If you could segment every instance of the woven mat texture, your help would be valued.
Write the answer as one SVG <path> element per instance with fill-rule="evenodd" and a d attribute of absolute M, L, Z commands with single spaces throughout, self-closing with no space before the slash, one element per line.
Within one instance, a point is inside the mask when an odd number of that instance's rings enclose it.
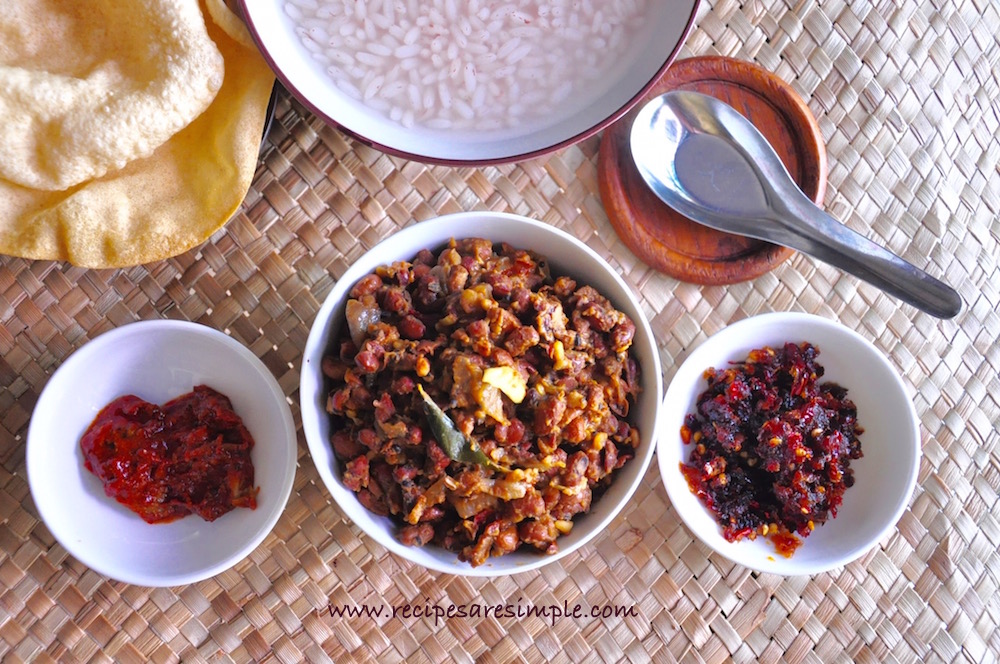
<path fill-rule="evenodd" d="M 210 661 L 421 662 L 663 661 L 862 662 L 995 661 L 1000 651 L 1000 400 L 1000 39 L 1000 10 L 995 2 L 717 0 L 703 3 L 682 55 L 724 54 L 758 63 L 795 86 L 819 121 L 829 154 L 828 210 L 851 226 L 956 286 L 968 306 L 952 321 L 933 319 L 836 270 L 799 255 L 754 282 L 705 288 L 677 282 L 641 264 L 614 235 L 597 194 L 597 137 L 537 161 L 479 169 L 435 167 L 391 157 L 353 142 L 284 98 L 252 188 L 238 216 L 199 249 L 160 263 L 114 271 L 92 271 L 54 263 L 0 258 L 0 652 L 3 661 L 132 662 Z M 287 510 L 263 544 L 236 567 L 202 583 L 167 589 L 147 589 L 109 580 L 74 560 L 39 521 L 25 476 L 25 437 L 32 409 L 49 376 L 75 349 L 104 331 L 139 319 L 184 318 L 227 331 L 260 356 L 295 403 L 301 353 L 316 310 L 337 279 L 360 254 L 401 227 L 441 214 L 471 209 L 509 210 L 571 231 L 616 265 L 640 294 L 661 347 L 667 381 L 692 347 L 732 321 L 770 310 L 803 310 L 839 320 L 874 342 L 900 371 L 919 417 L 923 451 L 916 493 L 896 529 L 861 559 L 832 573 L 790 578 L 752 572 L 711 553 L 679 522 L 653 466 L 631 503 L 604 534 L 579 552 L 536 572 L 489 580 L 452 577 L 417 568 L 388 553 L 343 516 L 316 474 L 299 429 L 299 466 Z M 405 602 L 558 604 L 635 606 L 638 617 L 597 619 L 411 618 L 330 618 L 328 606 L 386 606 Z"/>

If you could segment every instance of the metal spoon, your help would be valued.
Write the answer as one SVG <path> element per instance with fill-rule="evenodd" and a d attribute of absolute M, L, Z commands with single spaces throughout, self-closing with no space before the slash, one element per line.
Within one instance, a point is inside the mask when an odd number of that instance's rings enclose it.
<path fill-rule="evenodd" d="M 671 91 L 650 101 L 639 112 L 632 125 L 630 140 L 632 156 L 643 179 L 661 200 L 690 219 L 716 229 L 768 241 L 801 251 L 861 278 L 908 303 L 939 318 L 952 318 L 962 309 L 962 299 L 954 289 L 840 223 L 815 205 L 795 184 L 777 154 L 760 132 L 732 107 L 713 97 L 689 91 Z"/>

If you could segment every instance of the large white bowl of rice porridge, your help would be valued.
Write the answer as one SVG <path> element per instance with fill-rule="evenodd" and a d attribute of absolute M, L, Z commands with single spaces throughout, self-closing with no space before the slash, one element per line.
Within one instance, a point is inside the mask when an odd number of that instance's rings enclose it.
<path fill-rule="evenodd" d="M 455 164 L 480 164 L 521 160 L 561 148 L 597 132 L 625 113 L 655 82 L 677 54 L 693 22 L 699 0 L 252 0 L 239 0 L 253 38 L 285 87 L 319 117 L 380 150 L 424 161 Z"/>

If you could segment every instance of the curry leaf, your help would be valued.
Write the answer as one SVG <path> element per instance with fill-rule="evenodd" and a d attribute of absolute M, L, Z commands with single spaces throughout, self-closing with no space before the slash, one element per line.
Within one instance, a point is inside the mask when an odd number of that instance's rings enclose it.
<path fill-rule="evenodd" d="M 509 471 L 491 459 L 471 440 L 459 431 L 451 419 L 433 400 L 418 383 L 418 391 L 423 400 L 424 409 L 432 434 L 449 458 L 459 462 L 476 464 L 503 472 Z"/>

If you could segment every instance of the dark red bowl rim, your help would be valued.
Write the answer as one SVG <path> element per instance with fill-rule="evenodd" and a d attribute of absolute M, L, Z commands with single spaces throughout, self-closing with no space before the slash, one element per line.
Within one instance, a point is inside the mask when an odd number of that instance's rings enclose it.
<path fill-rule="evenodd" d="M 693 0 L 691 10 L 679 40 L 662 65 L 645 85 L 612 114 L 588 129 L 552 145 L 528 152 L 488 159 L 443 159 L 404 151 L 383 144 L 359 134 L 340 124 L 308 100 L 307 96 L 297 89 L 280 70 L 264 44 L 258 31 L 247 10 L 248 0 L 237 0 L 239 10 L 261 54 L 285 89 L 312 113 L 329 125 L 336 128 L 360 142 L 384 153 L 424 163 L 452 166 L 482 166 L 518 162 L 548 154 L 566 148 L 594 135 L 626 114 L 656 83 L 675 59 L 686 41 L 693 26 L 701 0 Z"/>

